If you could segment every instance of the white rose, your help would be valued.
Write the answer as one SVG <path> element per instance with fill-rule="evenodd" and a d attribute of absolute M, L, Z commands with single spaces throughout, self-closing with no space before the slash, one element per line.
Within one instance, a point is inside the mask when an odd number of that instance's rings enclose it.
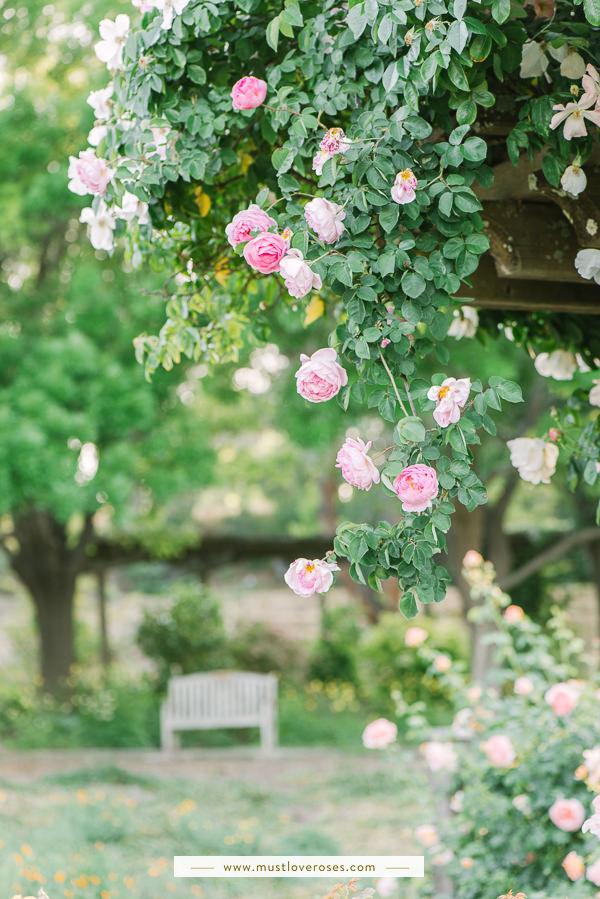
<path fill-rule="evenodd" d="M 511 454 L 511 463 L 517 470 L 522 479 L 533 484 L 549 483 L 552 475 L 554 474 L 559 453 L 558 447 L 539 438 L 517 438 L 506 442 Z"/>
<path fill-rule="evenodd" d="M 589 396 L 589 401 L 591 405 L 595 406 L 600 407 L 600 379 L 594 379 L 594 386 L 590 389 Z"/>
<path fill-rule="evenodd" d="M 574 196 L 577 196 L 585 190 L 587 183 L 587 178 L 582 168 L 576 165 L 569 165 L 565 170 L 561 178 L 561 185 L 564 190 Z"/>
<path fill-rule="evenodd" d="M 587 280 L 593 279 L 596 283 L 600 284 L 600 250 L 592 248 L 587 248 L 579 251 L 576 256 L 574 264 L 577 271 L 581 277 Z"/>
<path fill-rule="evenodd" d="M 541 45 L 533 41 L 528 41 L 523 45 L 522 52 L 522 57 L 520 69 L 520 78 L 531 78 L 541 76 L 546 72 L 549 62 Z"/>
<path fill-rule="evenodd" d="M 112 250 L 114 243 L 114 238 L 115 218 L 114 214 L 102 200 L 95 213 L 92 207 L 87 207 L 82 210 L 80 217 L 80 221 L 89 225 L 88 232 L 91 244 L 95 249 Z"/>
<path fill-rule="evenodd" d="M 569 49 L 565 58 L 561 63 L 560 70 L 561 75 L 570 79 L 577 80 L 582 78 L 586 71 L 586 63 L 579 53 L 571 49 Z"/>
<path fill-rule="evenodd" d="M 469 306 L 462 306 L 460 310 L 454 310 L 454 318 L 448 330 L 448 336 L 452 336 L 456 339 L 471 338 L 475 336 L 479 322 L 477 310 Z"/>
<path fill-rule="evenodd" d="M 536 356 L 534 363 L 537 372 L 543 377 L 551 377 L 557 380 L 571 380 L 578 367 L 576 357 L 573 353 L 562 350 L 557 350 L 550 353 L 542 353 Z"/>

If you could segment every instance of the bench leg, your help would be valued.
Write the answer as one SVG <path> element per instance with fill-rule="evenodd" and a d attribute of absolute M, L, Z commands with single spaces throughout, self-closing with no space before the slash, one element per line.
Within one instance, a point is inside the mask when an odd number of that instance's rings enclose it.
<path fill-rule="evenodd" d="M 262 722 L 260 729 L 261 739 L 261 747 L 263 751 L 270 753 L 277 747 L 277 732 L 276 717 L 272 716 Z"/>
<path fill-rule="evenodd" d="M 168 751 L 174 750 L 180 748 L 180 735 L 174 731 L 163 721 L 161 721 L 161 749 Z"/>

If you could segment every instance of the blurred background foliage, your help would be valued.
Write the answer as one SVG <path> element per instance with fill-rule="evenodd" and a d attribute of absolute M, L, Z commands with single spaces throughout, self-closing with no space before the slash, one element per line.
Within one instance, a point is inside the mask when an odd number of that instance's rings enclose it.
<path fill-rule="evenodd" d="M 301 311 L 277 306 L 269 334 L 246 337 L 239 359 L 215 366 L 184 364 L 147 382 L 134 357 L 133 342 L 138 334 L 161 326 L 168 272 L 132 269 L 127 259 L 91 249 L 77 220 L 84 201 L 67 191 L 68 155 L 79 151 L 94 120 L 86 96 L 106 80 L 92 50 L 102 16 L 136 12 L 126 0 L 110 4 L 30 1 L 3 7 L 0 28 L 0 171 L 0 308 L 0 523 L 7 568 L 2 574 L 1 622 L 10 626 L 27 590 L 34 612 L 20 652 L 17 636 L 2 646 L 10 673 L 0 695 L 0 738 L 18 745 L 153 745 L 157 739 L 157 699 L 170 672 L 230 666 L 279 672 L 283 679 L 281 724 L 283 741 L 356 740 L 365 707 L 384 714 L 398 685 L 411 702 L 429 698 L 436 716 L 444 717 L 445 696 L 403 650 L 404 623 L 394 611 L 398 598 L 394 585 L 381 597 L 356 586 L 342 573 L 341 603 L 321 602 L 319 632 L 309 640 L 282 631 L 278 619 L 223 626 L 217 586 L 200 586 L 193 560 L 204 536 L 216 534 L 225 549 L 263 541 L 233 577 L 260 576 L 255 599 L 279 585 L 285 558 L 278 539 L 330 538 L 342 519 L 373 521 L 397 516 L 397 501 L 382 489 L 360 494 L 343 481 L 333 464 L 345 434 L 374 441 L 374 453 L 388 445 L 381 419 L 335 406 L 307 406 L 296 394 L 294 374 L 300 354 L 322 346 L 333 324 L 324 315 L 307 325 Z M 500 331 L 497 340 L 486 338 L 485 354 L 472 340 L 451 342 L 453 374 L 484 378 L 498 374 L 522 383 L 526 406 L 508 412 L 478 450 L 478 466 L 489 489 L 491 504 L 461 518 L 453 529 L 448 562 L 457 588 L 454 618 L 441 608 L 425 621 L 441 651 L 465 661 L 481 637 L 465 620 L 471 602 L 460 576 L 460 560 L 467 549 L 476 548 L 493 561 L 517 601 L 542 621 L 557 598 L 564 602 L 584 584 L 600 584 L 599 543 L 577 538 L 594 524 L 593 504 L 583 491 L 570 495 L 559 470 L 551 485 L 534 488 L 519 481 L 509 462 L 505 441 L 520 434 L 542 434 L 551 423 L 550 409 L 563 403 L 569 391 L 537 375 L 531 360 Z M 105 643 L 128 589 L 141 590 L 137 666 L 127 666 L 129 649 Z M 104 668 L 99 666 L 99 634 L 83 627 L 77 609 L 94 590 L 80 576 L 92 568 L 97 573 L 113 577 L 109 603 L 98 580 Z M 568 553 L 552 554 L 525 578 L 518 571 L 526 563 L 574 534 Z M 132 550 L 148 561 L 119 575 L 116 563 L 134 562 Z M 596 612 L 584 627 L 590 636 L 599 621 Z M 38 697 L 40 684 L 57 697 Z"/>

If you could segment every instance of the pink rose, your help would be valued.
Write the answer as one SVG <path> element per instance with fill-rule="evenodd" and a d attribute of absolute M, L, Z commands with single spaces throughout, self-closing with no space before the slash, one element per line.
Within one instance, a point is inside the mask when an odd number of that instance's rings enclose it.
<path fill-rule="evenodd" d="M 570 851 L 562 862 L 562 866 L 570 880 L 574 881 L 583 876 L 585 868 L 583 859 L 574 851 Z"/>
<path fill-rule="evenodd" d="M 431 771 L 447 770 L 452 771 L 456 769 L 457 759 L 455 751 L 450 743 L 445 743 L 432 741 L 424 744 L 423 748 L 427 764 Z"/>
<path fill-rule="evenodd" d="M 322 170 L 325 163 L 328 159 L 332 158 L 332 155 L 321 150 L 318 150 L 313 159 L 313 163 L 312 168 L 319 177 L 322 174 Z"/>
<path fill-rule="evenodd" d="M 305 558 L 299 558 L 290 565 L 284 577 L 286 583 L 298 596 L 309 597 L 316 593 L 325 594 L 333 584 L 333 572 L 340 570 L 338 564 L 326 562 L 322 560 L 309 560 Z"/>
<path fill-rule="evenodd" d="M 435 385 L 430 388 L 427 394 L 429 400 L 436 402 L 436 408 L 433 413 L 433 417 L 439 426 L 444 428 L 459 421 L 462 409 L 465 405 L 471 388 L 471 382 L 469 378 L 460 379 L 452 378 L 446 378 L 441 385 Z"/>
<path fill-rule="evenodd" d="M 301 365 L 295 375 L 297 382 L 297 392 L 308 401 L 317 403 L 327 401 L 336 395 L 342 387 L 347 384 L 347 374 L 343 367 L 337 362 L 337 352 L 332 348 L 319 349 L 309 357 L 304 354 L 300 355 Z"/>
<path fill-rule="evenodd" d="M 526 696 L 531 694 L 533 692 L 534 688 L 533 684 L 530 679 L 524 676 L 521 676 L 516 679 L 514 683 L 514 690 L 515 694 L 522 696 Z"/>
<path fill-rule="evenodd" d="M 109 183 L 114 174 L 114 169 L 110 168 L 106 160 L 96 157 L 94 150 L 90 148 L 80 152 L 77 158 L 71 156 L 68 173 L 69 181 L 69 188 L 72 192 L 82 196 L 88 193 L 100 196 L 105 194 Z"/>
<path fill-rule="evenodd" d="M 367 725 L 362 734 L 362 740 L 365 747 L 369 749 L 383 749 L 395 741 L 397 737 L 397 726 L 392 722 L 384 718 L 380 718 Z"/>
<path fill-rule="evenodd" d="M 234 110 L 243 110 L 252 109 L 261 106 L 264 102 L 267 92 L 267 82 L 253 76 L 244 76 L 234 84 L 231 93 Z"/>
<path fill-rule="evenodd" d="M 405 204 L 414 201 L 415 197 L 415 190 L 418 183 L 416 177 L 410 168 L 397 173 L 391 192 L 392 199 L 399 204 Z"/>
<path fill-rule="evenodd" d="M 519 605 L 511 604 L 504 610 L 504 620 L 510 625 L 515 625 L 521 622 L 524 617 L 524 611 Z"/>
<path fill-rule="evenodd" d="M 324 198 L 315 198 L 305 206 L 304 215 L 309 227 L 316 232 L 319 240 L 327 244 L 332 244 L 336 242 L 345 230 L 343 220 L 346 214 L 342 207 Z"/>
<path fill-rule="evenodd" d="M 432 506 L 432 500 L 438 495 L 438 482 L 435 470 L 431 467 L 424 464 L 415 464 L 404 469 L 396 478 L 393 483 L 394 490 L 402 503 L 402 509 L 407 512 L 422 512 Z"/>
<path fill-rule="evenodd" d="M 475 568 L 480 566 L 483 564 L 484 560 L 481 554 L 474 550 L 468 550 L 463 559 L 463 567 L 468 568 Z"/>
<path fill-rule="evenodd" d="M 231 246 L 234 247 L 239 243 L 249 241 L 252 237 L 252 231 L 266 232 L 272 227 L 276 227 L 276 222 L 256 204 L 251 204 L 248 209 L 237 213 L 232 220 L 226 227 L 225 232 Z"/>
<path fill-rule="evenodd" d="M 366 444 L 360 439 L 347 438 L 337 455 L 336 466 L 342 470 L 342 475 L 347 482 L 358 489 L 369 491 L 373 483 L 380 483 L 380 472 L 368 454 L 372 442 Z"/>
<path fill-rule="evenodd" d="M 495 766 L 504 768 L 508 767 L 514 762 L 516 755 L 514 748 L 509 738 L 503 734 L 499 734 L 491 737 L 482 745 L 490 762 Z"/>
<path fill-rule="evenodd" d="M 567 683 L 559 683 L 554 685 L 546 692 L 545 697 L 546 701 L 550 704 L 555 714 L 559 716 L 564 716 L 570 713 L 576 707 L 578 700 L 578 692 Z"/>
<path fill-rule="evenodd" d="M 439 673 L 444 673 L 448 671 L 451 667 L 452 663 L 450 658 L 446 655 L 440 654 L 433 659 L 433 668 Z"/>
<path fill-rule="evenodd" d="M 346 137 L 344 132 L 341 128 L 335 127 L 328 130 L 320 143 L 321 150 L 331 156 L 344 151 L 350 145 L 350 141 Z"/>
<path fill-rule="evenodd" d="M 264 274 L 268 274 L 279 271 L 281 261 L 288 248 L 286 240 L 280 235 L 264 231 L 248 241 L 244 248 L 243 254 L 246 261 L 252 268 Z"/>
<path fill-rule="evenodd" d="M 560 439 L 561 435 L 561 431 L 555 428 L 550 428 L 548 432 L 548 437 L 553 443 L 557 443 Z"/>
<path fill-rule="evenodd" d="M 422 628 L 418 627 L 409 627 L 405 634 L 405 645 L 408 647 L 416 647 L 422 644 L 428 638 L 428 632 Z"/>
<path fill-rule="evenodd" d="M 414 832 L 415 837 L 420 844 L 427 848 L 431 848 L 437 844 L 439 840 L 438 834 L 435 826 L 425 824 L 417 827 Z"/>
<path fill-rule="evenodd" d="M 381 347 L 384 348 L 391 343 L 391 340 L 388 338 L 383 338 L 381 342 Z"/>
<path fill-rule="evenodd" d="M 385 898 L 392 896 L 397 887 L 397 878 L 388 876 L 378 878 L 375 882 L 375 885 L 378 895 Z"/>
<path fill-rule="evenodd" d="M 595 885 L 600 887 L 600 859 L 597 859 L 592 865 L 587 868 L 586 873 L 586 879 Z"/>
<path fill-rule="evenodd" d="M 585 811 L 583 806 L 579 800 L 575 799 L 561 799 L 555 801 L 549 810 L 549 816 L 554 825 L 563 831 L 572 832 L 579 830 L 584 822 L 585 816 Z"/>
<path fill-rule="evenodd" d="M 307 295 L 313 289 L 319 290 L 322 286 L 322 282 L 320 276 L 314 272 L 310 266 L 304 259 L 303 255 L 300 250 L 294 249 L 289 249 L 286 255 L 282 258 L 279 269 L 280 273 L 284 278 L 286 288 L 292 297 L 301 298 Z"/>

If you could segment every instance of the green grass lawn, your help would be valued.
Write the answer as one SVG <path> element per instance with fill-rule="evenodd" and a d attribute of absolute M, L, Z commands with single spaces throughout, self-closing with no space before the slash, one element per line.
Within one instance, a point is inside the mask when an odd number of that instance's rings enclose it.
<path fill-rule="evenodd" d="M 163 899 L 170 897 L 285 899 L 316 899 L 330 890 L 336 880 L 247 879 L 175 880 L 172 876 L 172 855 L 233 854 L 407 854 L 417 851 L 409 834 L 417 821 L 422 784 L 402 759 L 383 758 L 375 767 L 364 755 L 342 754 L 321 771 L 317 755 L 292 770 L 277 774 L 277 760 L 262 766 L 259 776 L 243 780 L 216 772 L 191 779 L 134 776 L 116 768 L 77 771 L 31 781 L 27 786 L 0 783 L 0 878 L 2 899 L 16 894 L 35 895 L 42 884 L 51 899 Z M 417 882 L 406 881 L 401 888 L 402 897 L 414 896 Z"/>

